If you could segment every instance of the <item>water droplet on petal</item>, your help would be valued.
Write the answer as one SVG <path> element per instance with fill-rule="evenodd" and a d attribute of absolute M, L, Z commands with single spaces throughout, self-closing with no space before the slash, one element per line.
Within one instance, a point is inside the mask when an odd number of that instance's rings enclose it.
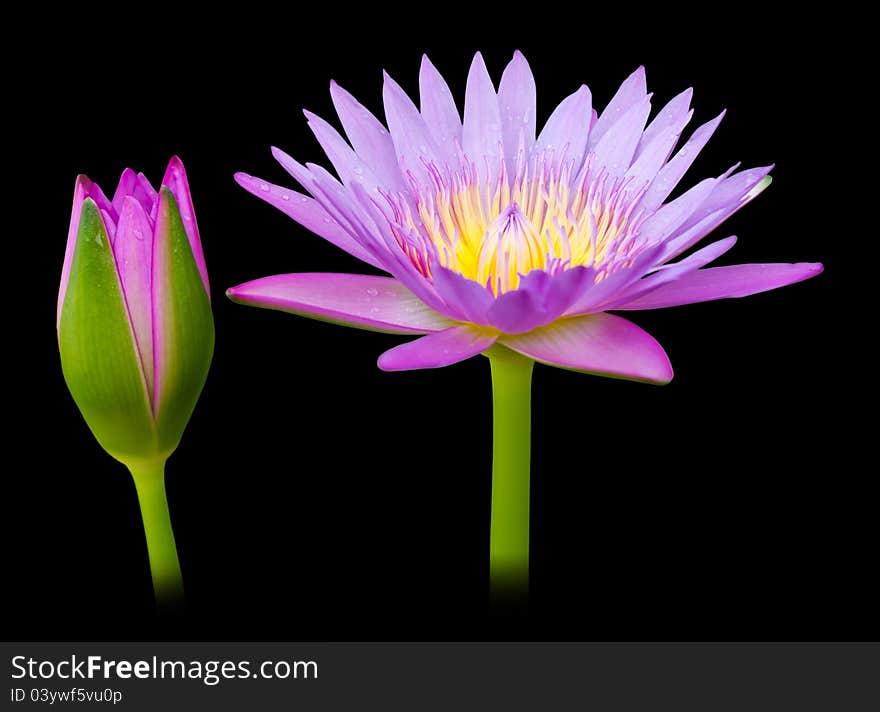
<path fill-rule="evenodd" d="M 303 203 L 307 203 L 308 201 L 308 197 L 304 196 L 300 198 L 300 202 Z"/>
<path fill-rule="evenodd" d="M 323 222 L 328 223 L 332 222 L 330 221 L 332 220 L 328 217 L 324 217 L 326 218 L 323 218 Z"/>
<path fill-rule="evenodd" d="M 371 287 L 366 289 L 366 292 L 369 296 L 374 297 L 378 296 L 379 292 L 376 288 Z"/>
<path fill-rule="evenodd" d="M 364 171 L 363 167 L 359 166 L 356 166 L 353 168 L 353 172 L 358 175 L 363 175 Z"/>
<path fill-rule="evenodd" d="M 143 241 L 144 237 L 142 231 L 138 229 L 134 230 L 134 235 L 136 239 Z"/>
<path fill-rule="evenodd" d="M 378 314 L 380 311 L 381 310 L 377 307 L 373 307 L 370 309 L 370 313 L 374 314 Z"/>
<path fill-rule="evenodd" d="M 270 189 L 269 185 L 265 183 L 261 183 L 260 185 L 260 189 L 265 192 L 268 192 Z"/>
<path fill-rule="evenodd" d="M 285 194 L 282 194 L 281 199 L 284 201 L 289 201 L 290 197 L 289 194 Z"/>

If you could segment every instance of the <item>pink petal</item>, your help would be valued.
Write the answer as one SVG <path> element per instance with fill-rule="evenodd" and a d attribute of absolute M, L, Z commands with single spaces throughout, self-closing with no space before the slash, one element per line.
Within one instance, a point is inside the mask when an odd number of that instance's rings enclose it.
<path fill-rule="evenodd" d="M 56 328 L 60 325 L 61 313 L 69 279 L 79 225 L 82 204 L 85 198 L 89 194 L 92 183 L 85 175 L 79 175 L 76 179 L 68 234 L 57 303 Z"/>
<path fill-rule="evenodd" d="M 382 370 L 389 371 L 408 370 L 448 366 L 483 352 L 497 340 L 497 333 L 483 330 L 471 325 L 459 325 L 398 346 L 387 351 L 380 356 L 378 364 Z"/>
<path fill-rule="evenodd" d="M 502 337 L 500 343 L 524 355 L 546 364 L 593 374 L 660 384 L 668 383 L 673 377 L 672 367 L 664 350 L 656 340 L 638 326 L 618 316 L 601 313 L 564 319 L 526 334 Z"/>
<path fill-rule="evenodd" d="M 498 104 L 501 118 L 504 152 L 510 169 L 514 166 L 519 148 L 519 136 L 523 135 L 525 152 L 524 158 L 528 157 L 535 142 L 536 130 L 536 83 L 528 63 L 523 55 L 517 49 L 512 59 L 503 72 L 498 91 Z"/>
<path fill-rule="evenodd" d="M 456 164 L 456 142 L 461 143 L 462 129 L 462 122 L 452 94 L 446 82 L 427 56 L 423 55 L 419 74 L 420 112 L 444 159 L 451 165 Z"/>
<path fill-rule="evenodd" d="M 745 264 L 710 268 L 688 273 L 680 278 L 616 309 L 629 310 L 655 309 L 725 298 L 742 297 L 774 289 L 808 279 L 822 272 L 823 266 L 819 263 L 772 263 L 768 264 Z"/>
<path fill-rule="evenodd" d="M 351 274 L 319 273 L 298 273 L 266 277 L 230 288 L 226 293 L 232 300 L 244 304 L 283 311 L 334 323 L 388 333 L 419 334 L 440 331 L 454 324 L 432 310 L 395 279 L 385 277 Z"/>
<path fill-rule="evenodd" d="M 145 379 L 151 392 L 153 381 L 153 349 L 151 288 L 153 247 L 153 228 L 148 216 L 140 202 L 129 194 L 123 198 L 120 204 L 120 216 L 113 251 L 119 276 Z"/>
<path fill-rule="evenodd" d="M 210 289 L 207 269 L 186 174 L 183 164 L 177 156 L 173 156 L 169 163 L 161 185 L 168 187 L 174 196 L 188 237 L 194 258 L 210 300 Z"/>
<path fill-rule="evenodd" d="M 235 174 L 235 181 L 249 192 L 277 208 L 312 232 L 366 263 L 382 269 L 382 264 L 342 228 L 316 200 L 297 192 L 239 172 Z"/>

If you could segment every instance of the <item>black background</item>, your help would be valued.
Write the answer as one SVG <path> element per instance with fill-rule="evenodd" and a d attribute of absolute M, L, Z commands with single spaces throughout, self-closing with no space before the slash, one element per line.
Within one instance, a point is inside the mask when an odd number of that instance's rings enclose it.
<path fill-rule="evenodd" d="M 7 527 L 2 630 L 9 638 L 363 639 L 807 640 L 876 638 L 875 507 L 847 402 L 862 395 L 855 353 L 863 348 L 839 317 L 853 253 L 853 209 L 838 198 L 848 135 L 837 128 L 840 67 L 818 37 L 840 37 L 832 20 L 801 16 L 798 32 L 757 15 L 740 22 L 714 13 L 685 17 L 602 16 L 541 7 L 502 22 L 465 7 L 434 15 L 377 8 L 373 16 L 276 14 L 255 6 L 189 23 L 166 12 L 99 31 L 89 15 L 68 18 L 66 38 L 48 42 L 31 26 L 20 27 L 43 61 L 19 57 L 9 77 L 18 129 L 6 137 L 16 188 L 7 194 L 6 310 L 9 328 L 7 465 L 2 483 Z M 693 128 L 728 107 L 727 117 L 682 184 L 687 186 L 740 160 L 747 166 L 776 162 L 773 187 L 714 234 L 741 238 L 722 262 L 823 261 L 827 271 L 812 281 L 754 297 L 631 315 L 666 347 L 677 375 L 662 389 L 536 367 L 533 398 L 532 607 L 528 618 L 489 618 L 486 602 L 491 410 L 488 362 L 480 357 L 443 370 L 386 374 L 374 365 L 378 354 L 402 340 L 231 304 L 224 288 L 263 275 L 296 271 L 371 271 L 238 187 L 231 177 L 237 169 L 293 186 L 268 151 L 276 144 L 299 159 L 326 163 L 299 110 L 304 107 L 334 121 L 328 86 L 333 77 L 381 117 L 381 69 L 385 68 L 414 96 L 421 51 L 427 51 L 461 101 L 470 57 L 480 48 L 495 80 L 517 47 L 525 53 L 537 78 L 540 120 L 583 81 L 601 107 L 628 73 L 643 62 L 656 108 L 688 85 L 695 88 Z M 167 465 L 169 496 L 190 605 L 185 621 L 156 623 L 134 488 L 127 473 L 95 444 L 63 383 L 54 336 L 55 304 L 75 174 L 86 173 L 109 193 L 127 164 L 157 181 L 174 152 L 187 166 L 213 289 L 217 339 L 212 372 L 182 443 Z"/>

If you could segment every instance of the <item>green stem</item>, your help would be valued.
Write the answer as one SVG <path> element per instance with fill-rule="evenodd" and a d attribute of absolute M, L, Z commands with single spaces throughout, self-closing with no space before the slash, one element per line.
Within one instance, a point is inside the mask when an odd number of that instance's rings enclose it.
<path fill-rule="evenodd" d="M 177 612 L 183 604 L 183 584 L 166 496 L 164 470 L 165 462 L 162 458 L 154 461 L 142 462 L 128 466 L 135 483 L 144 526 L 157 610 L 161 613 Z"/>
<path fill-rule="evenodd" d="M 487 352 L 491 366 L 493 389 L 493 454 L 490 541 L 490 594 L 493 607 L 523 607 L 528 599 L 529 541 L 531 382 L 534 361 L 503 347 L 495 346 Z"/>

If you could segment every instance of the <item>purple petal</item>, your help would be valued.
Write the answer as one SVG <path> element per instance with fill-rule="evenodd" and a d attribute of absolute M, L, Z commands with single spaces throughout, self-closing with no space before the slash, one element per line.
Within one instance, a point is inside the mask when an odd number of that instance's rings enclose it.
<path fill-rule="evenodd" d="M 498 99 L 482 55 L 478 52 L 473 58 L 467 78 L 462 139 L 462 147 L 465 154 L 475 163 L 478 173 L 483 181 L 492 180 L 497 173 L 503 140 Z"/>
<path fill-rule="evenodd" d="M 522 134 L 526 159 L 530 154 L 535 141 L 536 129 L 536 84 L 528 63 L 524 56 L 517 49 L 512 59 L 503 72 L 498 91 L 498 104 L 500 112 L 504 151 L 510 173 L 515 165 L 520 143 L 520 138 Z"/>
<path fill-rule="evenodd" d="M 331 95 L 333 103 L 347 136 L 358 156 L 370 167 L 377 178 L 387 189 L 402 190 L 405 186 L 398 164 L 391 136 L 382 123 L 347 91 L 334 82 L 331 82 Z"/>
<path fill-rule="evenodd" d="M 461 143 L 462 129 L 462 122 L 452 94 L 446 82 L 427 56 L 423 54 L 419 77 L 420 101 L 420 112 L 443 158 L 451 165 L 457 164 L 456 151 L 456 142 Z"/>
<path fill-rule="evenodd" d="M 564 150 L 564 157 L 575 161 L 574 172 L 579 169 L 586 150 L 588 138 L 590 137 L 590 125 L 592 113 L 592 99 L 590 91 L 586 85 L 582 85 L 577 91 L 564 99 L 555 109 L 541 131 L 533 150 L 533 155 L 543 151 L 552 151 L 557 160 Z"/>
<path fill-rule="evenodd" d="M 717 182 L 715 189 L 676 232 L 669 236 L 666 241 L 661 259 L 664 262 L 682 253 L 698 242 L 733 214 L 753 199 L 761 191 L 756 189 L 761 180 L 758 176 L 771 168 L 754 171 L 744 171 L 741 175 L 749 174 L 747 182 L 735 181 L 739 192 L 734 194 L 732 199 L 725 199 L 725 201 L 715 201 L 712 196 L 718 188 Z M 706 215 L 706 203 L 715 204 L 720 202 L 721 206 L 716 210 Z M 722 189 L 727 195 L 727 188 Z M 738 177 L 734 175 L 730 180 Z"/>
<path fill-rule="evenodd" d="M 643 205 L 648 208 L 656 208 L 668 197 L 702 149 L 711 137 L 725 115 L 723 110 L 717 117 L 697 128 L 686 143 L 658 173 L 655 179 L 652 183 L 643 200 Z"/>
<path fill-rule="evenodd" d="M 378 364 L 382 370 L 393 371 L 443 367 L 456 363 L 483 352 L 497 340 L 497 334 L 469 325 L 460 325 L 426 336 L 391 349 L 380 356 Z"/>
<path fill-rule="evenodd" d="M 692 272 L 633 301 L 615 308 L 626 310 L 655 309 L 725 298 L 742 297 L 774 289 L 804 280 L 822 273 L 823 267 L 821 263 L 772 263 L 768 264 L 745 264 L 704 269 Z"/>
<path fill-rule="evenodd" d="M 127 196 L 132 195 L 137 184 L 137 175 L 132 169 L 127 167 L 124 170 L 120 178 L 115 192 L 111 201 L 114 210 L 116 214 L 121 216 L 124 198 Z"/>
<path fill-rule="evenodd" d="M 398 162 L 402 170 L 410 172 L 422 182 L 429 184 L 430 176 L 423 161 L 439 163 L 437 149 L 434 140 L 418 110 L 399 85 L 386 73 L 383 88 L 383 96 L 386 116 Z"/>
<path fill-rule="evenodd" d="M 132 194 L 140 203 L 149 216 L 151 221 L 155 223 L 158 204 L 158 194 L 144 174 L 140 171 L 137 175 L 134 189 Z"/>
<path fill-rule="evenodd" d="M 710 178 L 702 181 L 671 202 L 664 205 L 643 224 L 641 231 L 646 240 L 657 240 L 664 239 L 670 236 L 690 218 L 712 192 L 716 183 L 716 179 Z"/>
<path fill-rule="evenodd" d="M 433 272 L 433 280 L 435 289 L 440 297 L 449 309 L 450 316 L 477 324 L 488 324 L 487 313 L 493 302 L 493 296 L 484 286 L 444 267 L 436 267 Z"/>
<path fill-rule="evenodd" d="M 185 169 L 181 161 L 177 156 L 173 156 L 169 162 L 166 172 L 161 184 L 169 189 L 175 198 L 185 230 L 187 234 L 195 261 L 210 299 L 210 289 L 207 269 L 202 247 Z"/>
<path fill-rule="evenodd" d="M 634 153 L 641 137 L 650 111 L 650 102 L 645 99 L 634 104 L 613 124 L 596 144 L 593 151 L 596 155 L 594 166 L 598 170 L 604 167 L 612 177 L 623 176 L 630 167 Z"/>
<path fill-rule="evenodd" d="M 597 283 L 590 283 L 577 300 L 566 309 L 565 315 L 580 315 L 602 310 L 602 306 L 626 290 L 658 264 L 658 257 L 662 253 L 663 245 L 658 245 L 644 251 L 634 259 L 629 267 L 617 269 Z"/>
<path fill-rule="evenodd" d="M 60 324 L 62 307 L 68 284 L 79 225 L 82 206 L 85 197 L 89 194 L 92 183 L 84 174 L 76 177 L 71 217 L 63 264 L 57 304 L 56 329 Z"/>
<path fill-rule="evenodd" d="M 488 319 L 490 324 L 504 333 L 513 334 L 523 333 L 552 322 L 559 317 L 592 285 L 595 278 L 595 270 L 580 266 L 553 275 L 541 270 L 534 270 L 522 277 L 518 288 L 499 297 L 488 311 Z"/>
<path fill-rule="evenodd" d="M 717 209 L 734 207 L 738 209 L 758 196 L 769 184 L 769 180 L 761 187 L 761 182 L 770 172 L 774 166 L 770 165 L 743 170 L 732 175 L 728 174 L 717 181 L 712 191 L 690 218 L 684 224 L 685 228 L 692 226 Z"/>
<path fill-rule="evenodd" d="M 419 334 L 440 331 L 454 324 L 429 308 L 400 283 L 393 278 L 353 274 L 315 273 L 298 273 L 272 276 L 245 283 L 229 289 L 226 294 L 234 301 L 254 306 L 278 310 L 339 324 L 388 333 Z"/>
<path fill-rule="evenodd" d="M 657 341 L 641 328 L 623 318 L 608 314 L 595 314 L 562 320 L 523 335 L 502 337 L 500 344 L 545 364 L 600 375 L 660 384 L 668 383 L 674 374 L 666 353 Z"/>
<path fill-rule="evenodd" d="M 322 118 L 308 111 L 304 111 L 309 126 L 343 183 L 349 185 L 355 181 L 361 182 L 369 190 L 373 190 L 377 186 L 377 181 L 369 166 L 365 164 L 332 126 Z"/>
<path fill-rule="evenodd" d="M 153 348 L 151 282 L 152 277 L 153 227 L 141 203 L 129 194 L 123 198 L 120 204 L 120 215 L 113 251 L 124 297 L 146 381 L 151 390 L 153 381 Z"/>
<path fill-rule="evenodd" d="M 633 105 L 646 98 L 647 94 L 646 80 L 644 67 L 640 66 L 623 82 L 614 96 L 598 119 L 590 135 L 590 147 L 597 145 L 599 141 L 611 127 Z"/>
<path fill-rule="evenodd" d="M 635 154 L 636 159 L 640 158 L 646 151 L 657 150 L 656 142 L 662 137 L 670 133 L 678 136 L 690 120 L 693 113 L 690 109 L 690 102 L 694 91 L 690 87 L 676 96 L 664 106 L 646 128 Z M 673 146 L 669 146 L 666 156 L 661 160 L 665 161 L 669 156 Z"/>
<path fill-rule="evenodd" d="M 381 263 L 342 228 L 316 200 L 296 192 L 240 172 L 235 174 L 235 181 L 246 190 L 277 208 L 312 232 L 316 234 L 357 258 L 377 268 L 384 269 Z"/>
<path fill-rule="evenodd" d="M 617 296 L 613 300 L 602 305 L 603 310 L 612 310 L 617 309 L 619 305 L 624 305 L 668 283 L 679 279 L 682 275 L 696 270 L 708 264 L 724 254 L 732 248 L 737 239 L 734 235 L 707 245 L 679 262 L 663 266 L 656 272 L 639 280 Z"/>

